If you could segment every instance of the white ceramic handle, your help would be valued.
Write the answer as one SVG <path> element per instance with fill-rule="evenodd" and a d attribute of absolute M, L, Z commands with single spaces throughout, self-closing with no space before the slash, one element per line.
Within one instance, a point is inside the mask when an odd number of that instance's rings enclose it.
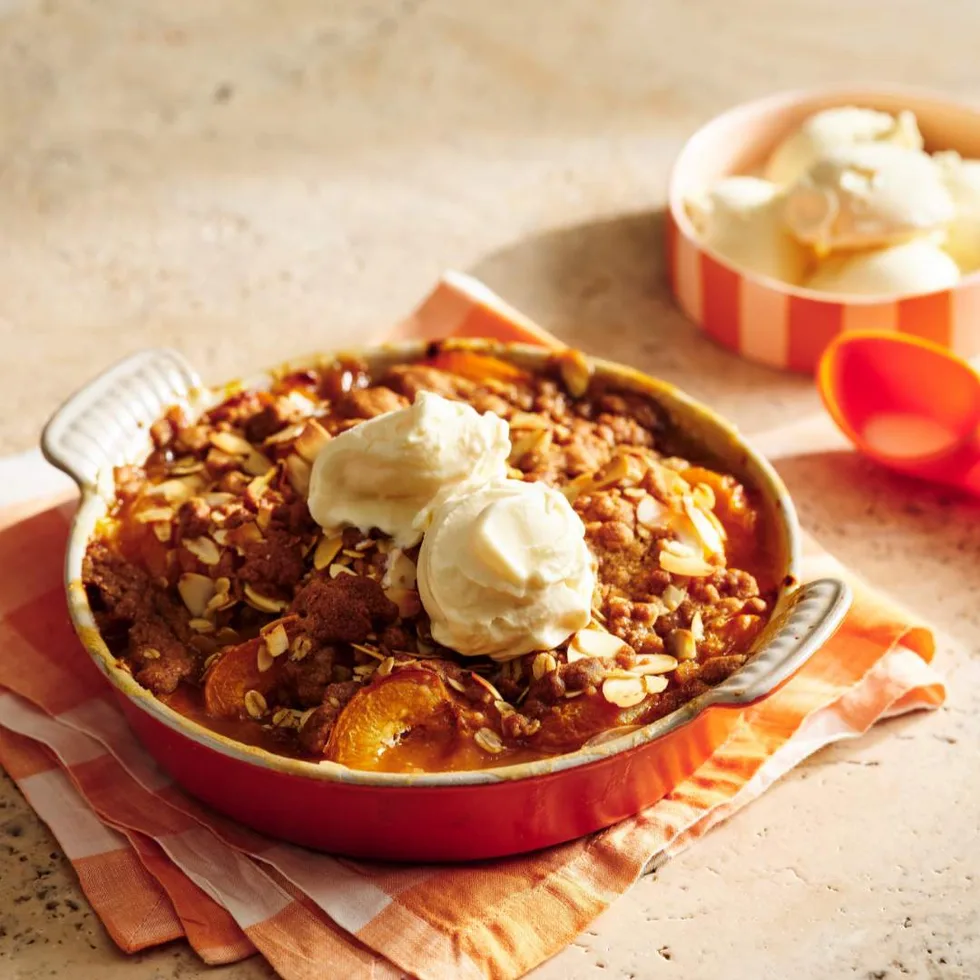
<path fill-rule="evenodd" d="M 83 489 L 95 487 L 100 470 L 133 458 L 132 454 L 145 442 L 148 427 L 174 403 L 185 403 L 194 389 L 200 388 L 200 378 L 180 354 L 170 349 L 148 349 L 137 353 L 111 367 L 70 397 L 55 413 L 44 428 L 40 447 L 48 461 L 71 477 Z"/>
<path fill-rule="evenodd" d="M 745 705 L 766 696 L 798 670 L 830 637 L 841 623 L 852 601 L 851 590 L 845 582 L 834 579 L 823 579 L 806 584 L 798 590 L 774 635 L 750 661 L 725 681 L 712 689 L 706 696 L 711 704 Z"/>

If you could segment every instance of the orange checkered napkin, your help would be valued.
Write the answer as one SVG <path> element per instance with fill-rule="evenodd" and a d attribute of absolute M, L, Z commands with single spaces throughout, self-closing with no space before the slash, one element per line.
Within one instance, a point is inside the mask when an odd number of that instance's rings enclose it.
<path fill-rule="evenodd" d="M 927 663 L 933 652 L 932 636 L 881 597 L 862 587 L 843 627 L 804 669 L 768 699 L 747 709 L 727 742 L 697 772 L 651 809 L 606 831 L 537 854 L 471 866 L 410 867 L 337 859 L 262 837 L 206 809 L 174 786 L 130 734 L 106 685 L 73 634 L 64 602 L 62 562 L 73 502 L 27 504 L 0 514 L 0 762 L 61 843 L 93 908 L 120 949 L 131 952 L 183 936 L 206 963 L 230 963 L 258 951 L 285 980 L 318 980 L 324 975 L 381 980 L 411 975 L 430 980 L 518 977 L 563 947 L 630 886 L 651 862 L 665 860 L 754 798 L 800 760 L 831 742 L 859 735 L 886 715 L 939 705 L 944 696 L 943 684 Z M 474 282 L 451 274 L 397 332 L 401 336 L 491 335 L 550 344 L 555 341 Z M 844 573 L 811 543 L 807 571 L 810 576 Z"/>

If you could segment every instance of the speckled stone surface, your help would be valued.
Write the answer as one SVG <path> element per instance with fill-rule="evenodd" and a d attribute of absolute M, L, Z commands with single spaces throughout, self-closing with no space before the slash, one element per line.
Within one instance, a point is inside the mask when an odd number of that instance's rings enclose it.
<path fill-rule="evenodd" d="M 28 448 L 58 398 L 124 352 L 161 341 L 182 348 L 213 381 L 313 348 L 372 338 L 412 306 L 446 266 L 473 272 L 568 341 L 659 373 L 711 402 L 750 432 L 806 417 L 817 408 L 808 382 L 739 362 L 700 337 L 673 308 L 662 282 L 662 206 L 669 163 L 695 125 L 734 102 L 781 87 L 854 81 L 916 82 L 966 97 L 979 91 L 976 46 L 980 9 L 968 3 L 724 2 L 461 0 L 193 0 L 0 0 L 0 452 Z M 951 682 L 949 705 L 932 715 L 887 723 L 863 740 L 821 753 L 692 850 L 643 881 L 576 942 L 535 974 L 537 980 L 582 978 L 800 980 L 980 977 L 980 720 L 980 614 L 977 610 L 980 505 L 913 485 L 801 435 L 780 467 L 808 527 L 855 569 L 941 628 L 940 661 Z M 259 960 L 208 972 L 181 943 L 129 959 L 120 956 L 88 909 L 67 863 L 10 782 L 0 784 L 0 977 L 159 980 L 208 976 L 251 980 L 271 975 Z"/>

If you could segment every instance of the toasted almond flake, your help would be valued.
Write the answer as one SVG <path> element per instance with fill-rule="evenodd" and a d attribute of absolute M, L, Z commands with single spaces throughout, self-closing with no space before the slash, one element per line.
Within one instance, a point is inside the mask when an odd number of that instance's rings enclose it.
<path fill-rule="evenodd" d="M 386 587 L 390 586 L 395 588 L 412 589 L 416 587 L 417 571 L 416 563 L 400 549 L 395 549 L 389 553 L 382 584 Z"/>
<path fill-rule="evenodd" d="M 189 612 L 196 618 L 203 618 L 209 602 L 215 593 L 215 584 L 213 580 L 206 576 L 195 573 L 185 573 L 180 576 L 177 587 L 180 595 Z"/>
<path fill-rule="evenodd" d="M 140 653 L 143 659 L 148 660 L 155 660 L 161 658 L 161 652 L 155 648 L 149 648 L 149 647 L 142 650 Z"/>
<path fill-rule="evenodd" d="M 537 454 L 546 453 L 552 443 L 552 435 L 550 430 L 535 430 L 522 435 L 512 443 L 512 448 L 508 458 L 509 463 L 517 464 L 527 455 L 531 453 Z"/>
<path fill-rule="evenodd" d="M 202 494 L 202 500 L 211 508 L 219 508 L 237 499 L 233 494 L 221 491 L 214 491 Z"/>
<path fill-rule="evenodd" d="M 271 613 L 277 613 L 282 611 L 288 607 L 288 601 L 278 599 L 264 595 L 256 591 L 249 582 L 244 585 L 244 592 L 245 598 L 249 605 L 261 611 Z"/>
<path fill-rule="evenodd" d="M 584 694 L 584 690 L 568 690 L 564 693 L 563 697 L 567 699 L 572 699 L 580 696 Z"/>
<path fill-rule="evenodd" d="M 316 419 L 309 419 L 296 441 L 293 448 L 306 462 L 312 464 L 323 447 L 330 440 L 330 435 Z"/>
<path fill-rule="evenodd" d="M 249 544 L 254 544 L 264 541 L 264 536 L 258 526 L 254 521 L 248 521 L 228 531 L 227 539 L 231 542 L 238 548 L 243 548 Z"/>
<path fill-rule="evenodd" d="M 242 436 L 227 430 L 210 431 L 208 438 L 212 446 L 229 455 L 239 457 L 249 455 L 253 450 L 252 445 Z"/>
<path fill-rule="evenodd" d="M 286 458 L 285 463 L 286 475 L 294 491 L 301 497 L 308 497 L 311 473 L 311 465 L 298 454 L 293 453 Z"/>
<path fill-rule="evenodd" d="M 301 728 L 305 725 L 308 720 L 317 709 L 314 707 L 306 710 L 299 715 L 298 723 L 298 727 Z"/>
<path fill-rule="evenodd" d="M 172 533 L 172 528 L 170 523 L 155 523 L 151 525 L 154 535 L 160 542 L 165 543 L 171 539 Z"/>
<path fill-rule="evenodd" d="M 705 632 L 701 610 L 697 610 L 693 615 L 691 621 L 690 630 L 696 642 L 701 642 L 704 638 Z"/>
<path fill-rule="evenodd" d="M 293 424 L 266 438 L 261 445 L 266 446 L 274 446 L 283 444 L 292 440 L 299 436 L 305 426 L 305 422 L 301 421 Z"/>
<path fill-rule="evenodd" d="M 679 587 L 671 583 L 665 589 L 660 598 L 665 607 L 667 613 L 673 612 L 684 602 L 687 597 L 687 590 Z"/>
<path fill-rule="evenodd" d="M 679 662 L 693 661 L 696 657 L 696 642 L 692 631 L 685 629 L 674 629 L 667 636 L 665 640 L 665 649 Z"/>
<path fill-rule="evenodd" d="M 260 672 L 265 672 L 273 666 L 274 660 L 269 651 L 266 644 L 264 642 L 259 645 L 257 653 L 257 667 Z"/>
<path fill-rule="evenodd" d="M 379 660 L 385 659 L 384 655 L 376 648 L 364 645 L 363 644 L 351 643 L 350 645 L 353 649 Z"/>
<path fill-rule="evenodd" d="M 371 549 L 376 543 L 375 539 L 367 538 L 358 542 L 353 546 L 353 550 L 360 552 L 364 552 Z"/>
<path fill-rule="evenodd" d="M 171 503 L 180 503 L 192 496 L 201 485 L 198 477 L 193 476 L 169 479 L 158 484 L 146 491 L 148 496 L 161 496 Z"/>
<path fill-rule="evenodd" d="M 697 483 L 692 490 L 692 496 L 699 507 L 707 511 L 713 511 L 716 506 L 716 496 L 712 487 L 705 483 Z"/>
<path fill-rule="evenodd" d="M 216 543 L 209 538 L 204 536 L 196 538 L 185 538 L 182 543 L 184 548 L 206 565 L 215 565 L 220 561 L 221 553 Z"/>
<path fill-rule="evenodd" d="M 404 589 L 390 588 L 385 590 L 386 597 L 398 606 L 399 616 L 403 619 L 411 619 L 418 615 L 421 610 L 421 602 L 418 592 L 412 589 Z"/>
<path fill-rule="evenodd" d="M 334 579 L 342 575 L 355 575 L 356 573 L 348 567 L 336 562 L 329 566 L 328 573 L 330 578 Z"/>
<path fill-rule="evenodd" d="M 505 747 L 499 735 L 491 729 L 483 727 L 479 729 L 474 736 L 474 740 L 479 747 L 491 754 L 498 754 L 503 751 Z"/>
<path fill-rule="evenodd" d="M 198 633 L 212 633 L 215 629 L 215 625 L 212 621 L 205 618 L 191 618 L 188 623 L 189 627 L 194 631 Z"/>
<path fill-rule="evenodd" d="M 269 500 L 264 500 L 259 503 L 255 524 L 263 533 L 266 532 L 271 523 L 275 507 Z"/>
<path fill-rule="evenodd" d="M 641 488 L 631 486 L 623 489 L 622 493 L 625 498 L 635 501 L 639 501 L 647 496 L 646 491 Z"/>
<path fill-rule="evenodd" d="M 254 719 L 260 719 L 268 712 L 268 706 L 265 697 L 258 691 L 253 689 L 246 692 L 244 696 L 244 705 L 249 716 Z"/>
<path fill-rule="evenodd" d="M 589 659 L 588 655 L 584 654 L 573 647 L 569 646 L 566 651 L 566 663 L 571 664 L 584 659 Z"/>
<path fill-rule="evenodd" d="M 362 553 L 351 548 L 345 548 L 340 552 L 344 556 L 353 559 L 359 559 L 363 557 Z"/>
<path fill-rule="evenodd" d="M 274 470 L 274 465 L 269 458 L 257 450 L 254 449 L 243 459 L 242 466 L 246 473 L 254 477 L 264 477 L 271 480 Z"/>
<path fill-rule="evenodd" d="M 668 680 L 665 676 L 659 675 L 646 675 L 641 678 L 641 681 L 645 694 L 649 695 L 660 693 L 665 690 L 668 685 Z"/>
<path fill-rule="evenodd" d="M 373 663 L 366 664 L 358 665 L 353 668 L 353 672 L 356 677 L 362 680 L 365 680 L 375 672 L 377 665 Z"/>
<path fill-rule="evenodd" d="M 592 657 L 605 658 L 612 657 L 629 647 L 623 640 L 611 633 L 589 628 L 585 628 L 577 632 L 572 638 L 569 649 L 572 649 L 586 657 Z"/>
<path fill-rule="evenodd" d="M 152 523 L 172 520 L 175 514 L 174 508 L 169 507 L 151 507 L 134 514 L 134 520 L 139 523 Z"/>
<path fill-rule="evenodd" d="M 474 671 L 471 671 L 470 674 L 474 681 L 475 681 L 487 691 L 490 693 L 495 701 L 502 701 L 504 698 L 492 683 Z"/>
<path fill-rule="evenodd" d="M 216 543 L 221 546 L 228 544 L 229 531 L 220 527 L 219 529 L 212 531 L 211 536 Z"/>
<path fill-rule="evenodd" d="M 292 717 L 293 713 L 289 708 L 279 708 L 274 713 L 272 717 L 272 724 L 278 727 L 286 727 L 290 725 L 293 719 Z"/>
<path fill-rule="evenodd" d="M 229 627 L 225 626 L 218 629 L 215 635 L 215 640 L 223 645 L 233 645 L 238 643 L 241 638 L 237 631 Z"/>
<path fill-rule="evenodd" d="M 639 658 L 635 665 L 630 668 L 631 672 L 638 675 L 655 675 L 669 673 L 677 668 L 679 662 L 674 657 L 664 654 L 650 654 Z"/>
<path fill-rule="evenodd" d="M 638 523 L 647 527 L 656 527 L 662 523 L 665 513 L 665 509 L 661 503 L 651 496 L 644 496 L 638 503 L 636 509 L 636 518 Z"/>
<path fill-rule="evenodd" d="M 447 676 L 446 678 L 446 682 L 451 688 L 460 693 L 464 693 L 467 689 L 463 683 L 456 678 Z"/>
<path fill-rule="evenodd" d="M 391 673 L 395 665 L 394 657 L 388 656 L 378 664 L 376 674 L 380 677 L 386 677 Z"/>
<path fill-rule="evenodd" d="M 602 688 L 603 697 L 610 703 L 622 708 L 627 708 L 639 704 L 647 696 L 647 692 L 641 679 L 633 677 L 624 678 L 616 677 L 609 677 L 603 681 Z"/>
<path fill-rule="evenodd" d="M 221 656 L 221 651 L 216 651 L 205 658 L 203 665 L 203 671 L 206 673 Z"/>
<path fill-rule="evenodd" d="M 724 555 L 724 536 L 719 534 L 717 529 L 705 513 L 694 502 L 690 496 L 685 496 L 682 500 L 682 505 L 689 520 L 702 545 L 706 556 L 717 555 Z"/>
<path fill-rule="evenodd" d="M 300 635 L 293 640 L 290 650 L 290 660 L 297 662 L 302 661 L 312 651 L 312 641 L 307 635 Z"/>
<path fill-rule="evenodd" d="M 660 552 L 659 559 L 660 566 L 666 571 L 675 574 L 690 577 L 706 577 L 714 573 L 716 569 L 701 558 L 695 555 L 680 555 L 674 551 L 665 549 Z"/>
<path fill-rule="evenodd" d="M 515 429 L 550 430 L 553 424 L 550 419 L 540 414 L 518 411 L 513 413 L 509 421 L 510 427 Z"/>
<path fill-rule="evenodd" d="M 543 676 L 556 670 L 557 668 L 557 662 L 555 658 L 552 654 L 545 652 L 537 654 L 532 663 L 532 676 L 534 680 L 540 680 Z"/>
<path fill-rule="evenodd" d="M 318 543 L 314 555 L 314 565 L 315 569 L 320 570 L 327 567 L 341 550 L 343 541 L 341 535 L 322 535 Z"/>
<path fill-rule="evenodd" d="M 604 489 L 624 481 L 629 475 L 629 465 L 627 461 L 627 457 L 621 454 L 617 454 L 591 478 L 594 489 Z"/>
<path fill-rule="evenodd" d="M 572 348 L 568 348 L 560 353 L 557 357 L 561 377 L 569 393 L 576 398 L 583 396 L 587 392 L 593 369 L 591 364 L 582 352 Z"/>
<path fill-rule="evenodd" d="M 280 622 L 273 627 L 270 631 L 264 634 L 265 642 L 271 656 L 275 658 L 280 656 L 285 653 L 289 648 L 289 638 L 284 625 Z"/>

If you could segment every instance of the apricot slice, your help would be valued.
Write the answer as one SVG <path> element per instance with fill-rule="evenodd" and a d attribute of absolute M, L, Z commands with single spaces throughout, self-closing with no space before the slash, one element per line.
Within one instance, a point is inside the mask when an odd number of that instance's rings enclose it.
<path fill-rule="evenodd" d="M 261 640 L 257 638 L 226 648 L 205 674 L 204 699 L 207 713 L 213 717 L 229 719 L 242 719 L 248 717 L 245 707 L 245 694 L 250 690 L 255 690 L 264 696 L 270 693 L 275 685 L 276 673 L 275 666 L 264 672 L 258 670 L 258 652 Z"/>
<path fill-rule="evenodd" d="M 499 358 L 466 350 L 444 350 L 428 361 L 431 366 L 476 382 L 494 380 L 511 383 L 520 383 L 528 380 L 529 376 L 527 372 Z"/>
<path fill-rule="evenodd" d="M 584 694 L 577 697 L 561 701 L 541 719 L 541 728 L 528 740 L 528 744 L 535 749 L 554 754 L 576 750 L 590 738 L 610 728 L 633 723 L 636 709 L 620 709 L 604 699 L 601 694 L 592 695 Z"/>
<path fill-rule="evenodd" d="M 326 758 L 358 770 L 404 771 L 440 769 L 458 740 L 457 714 L 453 700 L 441 679 L 432 670 L 404 669 L 375 682 L 356 693 L 336 722 L 325 750 Z"/>

